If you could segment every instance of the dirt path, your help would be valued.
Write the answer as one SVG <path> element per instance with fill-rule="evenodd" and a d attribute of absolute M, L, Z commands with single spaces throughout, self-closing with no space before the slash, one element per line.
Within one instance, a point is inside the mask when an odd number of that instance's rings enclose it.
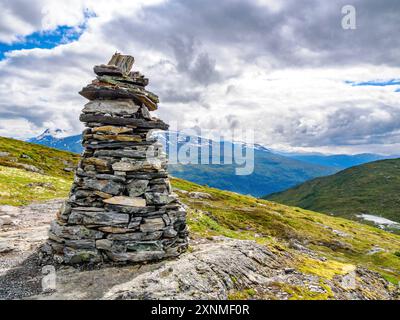
<path fill-rule="evenodd" d="M 38 294 L 41 290 L 41 269 L 38 265 L 38 258 L 35 251 L 42 242 L 46 239 L 50 221 L 55 218 L 56 210 L 61 206 L 62 200 L 57 199 L 42 203 L 34 203 L 27 206 L 20 207 L 6 206 L 0 206 L 0 220 L 6 223 L 0 226 L 0 299 L 16 299 Z"/>

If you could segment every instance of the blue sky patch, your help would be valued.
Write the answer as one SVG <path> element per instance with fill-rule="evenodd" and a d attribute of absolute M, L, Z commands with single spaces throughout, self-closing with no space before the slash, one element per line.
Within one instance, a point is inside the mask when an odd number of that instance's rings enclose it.
<path fill-rule="evenodd" d="M 0 41 L 0 60 L 4 59 L 6 53 L 10 51 L 17 50 L 38 48 L 47 49 L 51 49 L 59 45 L 69 43 L 78 40 L 86 28 L 87 23 L 88 19 L 95 16 L 93 12 L 86 11 L 84 15 L 85 15 L 85 22 L 78 26 L 59 26 L 54 30 L 35 32 L 25 37 L 18 42 L 15 42 L 11 44 L 1 43 Z"/>
<path fill-rule="evenodd" d="M 388 80 L 374 80 L 363 82 L 346 81 L 344 82 L 353 86 L 385 86 L 400 85 L 400 79 L 392 79 Z"/>

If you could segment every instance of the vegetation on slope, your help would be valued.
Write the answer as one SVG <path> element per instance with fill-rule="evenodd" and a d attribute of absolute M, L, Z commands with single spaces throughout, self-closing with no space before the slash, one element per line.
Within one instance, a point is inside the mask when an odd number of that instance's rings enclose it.
<path fill-rule="evenodd" d="M 39 145 L 8 138 L 0 137 L 0 165 L 10 167 L 24 169 L 29 171 L 29 165 L 37 168 L 39 172 L 43 172 L 44 174 L 63 178 L 69 178 L 73 177 L 73 173 L 69 170 L 67 170 L 75 167 L 80 157 L 79 155 Z M 31 168 L 31 171 L 36 169 Z"/>
<path fill-rule="evenodd" d="M 400 159 L 392 159 L 373 162 L 350 168 L 330 176 L 314 179 L 286 191 L 264 197 L 270 200 L 289 205 L 331 214 L 352 219 L 358 219 L 356 215 L 363 214 L 369 214 L 386 218 L 395 221 L 400 222 Z"/>
<path fill-rule="evenodd" d="M 76 165 L 79 159 L 79 155 L 21 141 L 7 138 L 0 137 L 0 204 L 17 205 L 23 205 L 31 202 L 34 200 L 43 200 L 66 196 L 69 190 L 69 186 L 73 176 L 73 169 Z"/>
<path fill-rule="evenodd" d="M 25 205 L 35 201 L 47 200 L 57 198 L 61 198 L 66 197 L 69 191 L 71 182 L 71 178 L 63 178 L 31 172 L 21 169 L 0 166 L 0 205 L 12 205 L 16 206 Z"/>

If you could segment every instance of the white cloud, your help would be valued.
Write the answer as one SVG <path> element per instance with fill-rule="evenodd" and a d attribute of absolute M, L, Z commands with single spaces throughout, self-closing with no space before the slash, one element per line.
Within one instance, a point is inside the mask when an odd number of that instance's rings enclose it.
<path fill-rule="evenodd" d="M 18 41 L 23 41 L 24 37 L 34 32 L 53 30 L 62 25 L 69 26 L 75 26 L 84 22 L 84 2 L 79 0 L 62 1 L 48 0 L 33 0 L 28 3 L 25 1 L 15 0 L 13 1 L 6 1 L 1 4 L 2 9 L 0 15 L 0 42 L 10 43 Z"/>
<path fill-rule="evenodd" d="M 157 114 L 167 121 L 178 120 L 183 128 L 197 127 L 224 132 L 234 127 L 255 129 L 257 142 L 273 147 L 289 149 L 354 152 L 374 151 L 400 153 L 400 148 L 396 141 L 399 137 L 400 119 L 399 93 L 394 93 L 394 87 L 350 86 L 345 80 L 357 81 L 398 78 L 400 68 L 387 64 L 374 63 L 380 53 L 367 51 L 372 57 L 346 63 L 329 60 L 331 55 L 302 39 L 310 30 L 303 30 L 300 38 L 298 28 L 288 20 L 278 21 L 286 9 L 283 1 L 274 6 L 271 1 L 258 1 L 256 10 L 244 1 L 236 7 L 229 2 L 221 3 L 215 12 L 199 11 L 202 5 L 196 1 L 191 2 L 193 8 L 179 1 L 134 2 L 130 1 L 79 1 L 65 2 L 48 0 L 35 2 L 41 9 L 40 19 L 26 20 L 19 18 L 18 23 L 12 24 L 13 30 L 3 33 L 0 27 L 0 41 L 11 41 L 23 35 L 65 24 L 73 26 L 81 24 L 85 8 L 95 12 L 97 16 L 88 21 L 86 30 L 78 41 L 49 49 L 20 50 L 9 53 L 6 60 L 0 62 L 0 135 L 15 136 L 21 138 L 31 137 L 47 127 L 68 129 L 71 133 L 77 133 L 83 128 L 77 119 L 85 100 L 76 93 L 94 77 L 92 70 L 93 65 L 106 62 L 111 54 L 117 50 L 134 55 L 136 59 L 135 67 L 150 77 L 149 89 L 160 95 L 161 104 Z M 342 58 L 350 55 L 345 47 L 339 47 L 335 57 Z M 314 30 L 317 38 L 319 30 Z"/>
<path fill-rule="evenodd" d="M 160 3 L 164 0 L 121 0 L 113 2 L 108 0 L 30 0 L 28 4 L 26 0 L 20 0 L 6 1 L 2 0 L 0 3 L 2 9 L 0 13 L 0 42 L 10 43 L 23 40 L 23 37 L 35 32 L 42 32 L 56 29 L 59 26 L 77 26 L 81 24 L 85 21 L 85 14 L 87 11 L 92 12 L 105 19 L 109 19 L 116 14 L 123 13 L 128 13 L 133 14 L 144 5 L 151 5 Z"/>

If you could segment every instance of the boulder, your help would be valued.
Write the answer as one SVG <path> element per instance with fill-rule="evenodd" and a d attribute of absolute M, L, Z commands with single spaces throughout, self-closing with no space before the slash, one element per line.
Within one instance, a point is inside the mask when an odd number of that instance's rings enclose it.
<path fill-rule="evenodd" d="M 1 240 L 0 238 L 0 253 L 7 253 L 13 251 L 15 249 L 13 245 L 7 241 Z"/>
<path fill-rule="evenodd" d="M 146 121 L 141 119 L 106 116 L 101 115 L 81 114 L 80 119 L 83 122 L 87 122 L 101 123 L 105 125 L 117 125 L 124 126 L 128 125 L 133 126 L 140 128 L 155 129 L 166 130 L 168 129 L 168 125 L 164 123 L 164 122 L 160 120 L 156 120 Z"/>
<path fill-rule="evenodd" d="M 112 157 L 123 158 L 121 157 L 128 158 L 132 158 L 145 159 L 146 157 L 146 153 L 145 151 L 133 150 L 96 150 L 94 154 L 96 157 L 103 156 Z"/>
<path fill-rule="evenodd" d="M 115 252 L 111 252 L 107 251 L 106 253 L 109 258 L 113 261 L 118 262 L 133 262 L 135 263 L 139 262 L 150 261 L 159 260 L 166 256 L 164 251 L 149 251 L 131 252 L 121 253 Z"/>
<path fill-rule="evenodd" d="M 95 134 L 91 136 L 93 139 L 101 141 L 113 141 L 132 142 L 141 142 L 142 140 L 142 138 L 138 135 L 114 135 L 104 134 L 98 135 L 100 134 Z"/>
<path fill-rule="evenodd" d="M 69 226 L 65 225 L 61 225 L 56 221 L 52 221 L 50 229 L 52 233 L 58 237 L 72 240 L 89 239 L 99 239 L 103 237 L 103 232 L 86 228 L 86 227 L 79 225 Z"/>
<path fill-rule="evenodd" d="M 126 75 L 125 76 L 129 74 L 134 63 L 134 57 L 129 55 L 123 55 L 117 52 L 116 52 L 107 64 L 107 66 L 115 66 L 117 69 L 121 71 L 122 75 Z"/>
<path fill-rule="evenodd" d="M 188 195 L 190 198 L 197 199 L 212 199 L 212 196 L 210 194 L 202 192 L 189 192 Z"/>
<path fill-rule="evenodd" d="M 81 239 L 79 240 L 67 240 L 65 241 L 65 245 L 70 248 L 77 249 L 93 249 L 96 247 L 95 242 L 95 240 L 87 239 Z"/>
<path fill-rule="evenodd" d="M 7 215 L 0 215 L 0 227 L 2 226 L 11 225 L 13 224 L 13 220 L 11 216 Z"/>
<path fill-rule="evenodd" d="M 170 194 L 160 193 L 153 193 L 155 192 L 150 193 L 146 192 L 145 195 L 146 200 L 148 204 L 165 205 L 170 203 L 176 200 L 176 197 Z"/>
<path fill-rule="evenodd" d="M 122 234 L 111 234 L 107 236 L 107 239 L 113 240 L 124 241 L 149 241 L 158 240 L 162 237 L 163 233 L 162 231 L 155 231 L 153 232 L 146 233 L 142 232 L 137 232 Z"/>
<path fill-rule="evenodd" d="M 63 251 L 63 262 L 67 263 L 68 264 L 97 263 L 102 261 L 102 257 L 98 251 L 99 250 L 93 249 L 95 250 L 80 250 L 67 247 L 65 247 Z"/>
<path fill-rule="evenodd" d="M 102 180 L 92 179 L 86 178 L 88 179 L 84 179 L 84 186 L 90 189 L 96 190 L 113 195 L 117 195 L 121 193 L 124 188 L 125 187 L 121 184 L 117 182 L 110 180 Z"/>
<path fill-rule="evenodd" d="M 158 241 L 137 241 L 133 242 L 128 242 L 126 243 L 127 247 L 127 251 L 141 252 L 142 251 L 160 251 L 164 250 L 162 244 Z"/>

